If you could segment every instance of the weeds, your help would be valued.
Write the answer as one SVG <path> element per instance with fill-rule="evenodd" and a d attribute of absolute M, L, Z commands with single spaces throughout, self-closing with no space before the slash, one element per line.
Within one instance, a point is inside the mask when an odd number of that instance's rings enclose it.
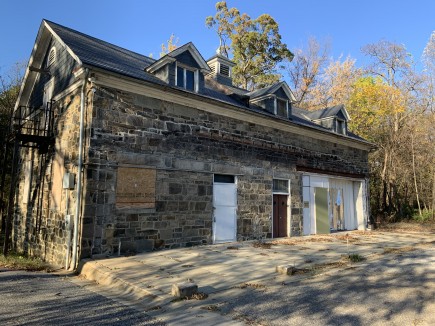
<path fill-rule="evenodd" d="M 8 269 L 16 270 L 37 271 L 50 271 L 49 265 L 38 258 L 33 258 L 25 257 L 24 255 L 20 255 L 15 253 L 10 253 L 8 256 L 0 255 L 0 267 Z"/>
<path fill-rule="evenodd" d="M 355 263 L 360 262 L 365 260 L 366 258 L 358 254 L 349 254 L 347 258 L 350 262 Z"/>
<path fill-rule="evenodd" d="M 261 241 L 254 241 L 252 244 L 254 248 L 270 249 L 272 245 L 271 243 L 267 242 L 268 243 Z"/>

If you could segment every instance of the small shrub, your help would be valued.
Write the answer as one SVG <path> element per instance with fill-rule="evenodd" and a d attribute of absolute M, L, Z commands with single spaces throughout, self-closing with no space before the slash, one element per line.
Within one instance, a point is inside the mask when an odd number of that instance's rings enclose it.
<path fill-rule="evenodd" d="M 365 259 L 364 257 L 358 254 L 352 254 L 348 255 L 348 260 L 353 263 L 364 261 Z"/>
<path fill-rule="evenodd" d="M 413 220 L 417 222 L 421 222 L 423 223 L 428 221 L 432 219 L 432 211 L 428 209 L 424 209 L 423 211 L 422 209 L 422 215 L 419 214 L 418 211 L 413 214 L 412 219 Z"/>

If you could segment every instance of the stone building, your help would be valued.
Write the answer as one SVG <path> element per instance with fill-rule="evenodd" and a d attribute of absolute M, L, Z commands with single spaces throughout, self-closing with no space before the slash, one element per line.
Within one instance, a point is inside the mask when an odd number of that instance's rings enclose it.
<path fill-rule="evenodd" d="M 294 108 L 292 90 L 283 82 L 252 92 L 233 86 L 231 76 L 232 61 L 218 53 L 206 61 L 191 42 L 156 60 L 127 50 L 54 23 L 44 20 L 39 30 L 16 107 L 15 115 L 21 134 L 32 135 L 31 128 L 36 122 L 49 133 L 50 142 L 44 146 L 28 136 L 17 139 L 20 155 L 20 166 L 13 221 L 13 247 L 74 268 L 80 258 L 129 252 L 265 238 L 296 236 L 340 230 L 365 229 L 368 215 L 368 153 L 374 146 L 347 130 L 349 117 L 343 105 L 312 112 Z"/>

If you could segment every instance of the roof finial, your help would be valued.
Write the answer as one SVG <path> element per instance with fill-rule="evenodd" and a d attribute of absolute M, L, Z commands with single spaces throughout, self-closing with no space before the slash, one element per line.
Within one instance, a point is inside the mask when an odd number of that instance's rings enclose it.
<path fill-rule="evenodd" d="M 220 43 L 218 49 L 216 51 L 217 54 L 219 55 L 226 56 L 224 57 L 228 58 L 228 54 L 226 45 L 221 34 L 218 34 L 219 36 Z"/>

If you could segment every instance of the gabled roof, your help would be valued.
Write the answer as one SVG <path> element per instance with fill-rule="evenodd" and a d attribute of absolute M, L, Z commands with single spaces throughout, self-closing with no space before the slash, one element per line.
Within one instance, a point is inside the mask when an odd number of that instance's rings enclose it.
<path fill-rule="evenodd" d="M 314 111 L 306 111 L 306 116 L 313 120 L 320 120 L 328 118 L 335 117 L 341 112 L 344 116 L 347 121 L 351 120 L 347 111 L 344 107 L 344 105 L 337 105 L 335 106 L 318 110 Z"/>
<path fill-rule="evenodd" d="M 149 67 L 165 60 L 170 61 L 187 50 L 197 62 L 201 68 L 210 71 L 209 67 L 192 43 L 188 43 L 176 49 L 158 60 L 139 54 L 52 22 L 43 19 L 41 24 L 29 62 L 16 106 L 26 105 L 38 76 L 37 69 L 41 70 L 46 53 L 52 37 L 62 44 L 77 63 L 77 67 L 96 68 L 146 82 L 167 87 L 169 85 L 145 70 Z M 273 119 L 285 120 L 290 123 L 308 127 L 322 131 L 329 132 L 329 130 L 313 122 L 313 120 L 330 116 L 337 114 L 341 111 L 348 118 L 347 112 L 343 106 L 339 106 L 312 112 L 293 108 L 293 116 L 291 122 L 287 119 L 273 114 L 248 103 L 247 98 L 256 98 L 277 92 L 281 87 L 290 100 L 295 100 L 293 95 L 286 82 L 280 82 L 273 85 L 252 92 L 232 86 L 221 85 L 228 90 L 223 91 L 214 87 L 204 87 L 200 93 L 195 93 L 195 95 L 211 100 L 229 104 L 240 109 L 249 111 L 268 116 Z M 368 143 L 352 133 L 348 133 L 348 137 Z"/>
<path fill-rule="evenodd" d="M 155 82 L 160 80 L 151 74 L 144 72 L 144 68 L 157 61 L 151 58 L 98 39 L 55 23 L 44 20 L 48 29 L 52 31 L 74 54 L 84 65 L 92 66 L 119 73 L 133 77 Z"/>
<path fill-rule="evenodd" d="M 264 88 L 252 91 L 246 94 L 248 96 L 252 99 L 258 98 L 264 96 L 271 94 L 274 94 L 278 89 L 282 88 L 285 93 L 290 100 L 294 102 L 295 98 L 289 87 L 285 81 L 282 81 L 269 86 L 265 87 Z"/>
<path fill-rule="evenodd" d="M 161 67 L 167 63 L 174 62 L 176 57 L 181 54 L 187 51 L 190 53 L 199 66 L 202 71 L 207 72 L 211 72 L 210 68 L 202 56 L 192 42 L 186 44 L 175 49 L 156 61 L 146 68 L 146 71 L 153 72 Z"/>

